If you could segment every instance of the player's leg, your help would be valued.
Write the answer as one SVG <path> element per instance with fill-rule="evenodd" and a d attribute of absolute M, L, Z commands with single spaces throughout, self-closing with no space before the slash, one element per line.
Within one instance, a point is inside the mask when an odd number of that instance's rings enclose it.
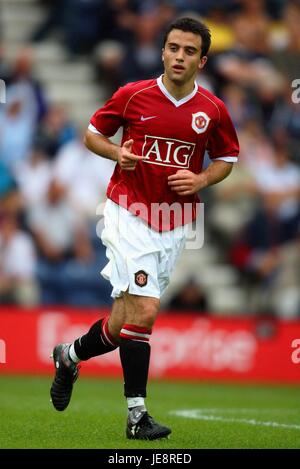
<path fill-rule="evenodd" d="M 120 333 L 120 356 L 123 370 L 124 380 L 124 393 L 127 399 L 128 409 L 128 418 L 126 432 L 128 438 L 133 439 L 155 439 L 165 437 L 171 433 L 170 429 L 155 422 L 149 415 L 145 405 L 146 391 L 150 358 L 150 346 L 149 341 L 152 330 L 159 308 L 159 299 L 152 297 L 146 297 L 124 293 L 124 300 L 126 316 L 125 321 Z"/>
<path fill-rule="evenodd" d="M 87 333 L 74 341 L 69 348 L 69 357 L 75 364 L 89 359 L 109 352 L 115 349 L 119 344 L 119 333 L 124 322 L 125 318 L 124 302 L 123 298 L 117 298 L 114 302 L 110 315 L 100 319 L 93 324 Z"/>
<path fill-rule="evenodd" d="M 95 322 L 86 334 L 78 338 L 71 344 L 58 344 L 53 351 L 53 357 L 55 369 L 55 375 L 50 392 L 52 402 L 55 409 L 61 411 L 65 410 L 69 403 L 71 398 L 74 383 L 78 377 L 79 370 L 78 366 L 79 362 L 110 352 L 118 347 L 120 339 L 119 334 L 125 319 L 125 310 L 123 298 L 117 298 L 112 306 L 112 310 L 110 315 Z"/>
<path fill-rule="evenodd" d="M 150 356 L 150 346 L 149 341 L 153 325 L 157 315 L 159 306 L 159 300 L 155 298 L 132 295 L 125 292 L 124 297 L 125 309 L 126 313 L 125 322 L 120 333 L 120 354 L 124 375 L 125 397 L 141 397 L 140 401 L 143 401 L 146 396 L 146 389 Z M 134 361 L 134 368 L 131 366 Z"/>
<path fill-rule="evenodd" d="M 173 250 L 177 251 L 177 246 L 174 242 L 175 232 L 164 234 L 157 233 L 152 230 L 140 219 L 127 210 L 108 199 L 105 209 L 105 227 L 101 236 L 102 242 L 106 246 L 109 262 L 102 271 L 102 275 L 110 282 L 113 288 L 112 295 L 117 297 L 123 291 L 124 304 L 126 316 L 120 335 L 120 356 L 123 370 L 125 385 L 125 394 L 128 400 L 129 414 L 126 432 L 128 438 L 143 439 L 154 439 L 169 435 L 171 430 L 158 424 L 148 415 L 145 405 L 146 390 L 150 357 L 150 348 L 149 341 L 151 330 L 158 312 L 159 304 L 159 299 L 168 282 L 166 281 L 173 266 Z"/>

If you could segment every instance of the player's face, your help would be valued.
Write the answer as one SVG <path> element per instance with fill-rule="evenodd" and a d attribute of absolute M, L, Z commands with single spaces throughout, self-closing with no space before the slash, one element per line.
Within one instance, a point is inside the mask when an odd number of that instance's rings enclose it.
<path fill-rule="evenodd" d="M 207 60 L 205 56 L 201 58 L 201 51 L 202 39 L 199 35 L 189 32 L 185 32 L 174 28 L 169 34 L 164 48 L 162 56 L 164 64 L 165 72 L 169 79 L 176 84 L 181 85 L 190 81 L 194 81 L 199 70 L 199 69 L 203 68 Z"/>

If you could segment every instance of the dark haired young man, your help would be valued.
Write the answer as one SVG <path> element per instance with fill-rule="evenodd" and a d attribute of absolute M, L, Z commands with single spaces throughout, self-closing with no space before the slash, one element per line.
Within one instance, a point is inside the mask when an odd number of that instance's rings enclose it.
<path fill-rule="evenodd" d="M 164 72 L 159 78 L 130 83 L 118 90 L 106 104 L 93 115 L 85 137 L 85 145 L 96 154 L 115 161 L 116 165 L 107 190 L 107 200 L 105 210 L 105 227 L 102 234 L 102 241 L 107 248 L 108 263 L 101 273 L 110 281 L 113 288 L 112 295 L 115 300 L 109 317 L 103 318 L 93 324 L 87 334 L 75 340 L 74 344 L 58 344 L 53 351 L 56 373 L 51 389 L 52 403 L 57 410 L 64 410 L 70 401 L 73 384 L 78 375 L 78 362 L 112 351 L 118 346 L 124 377 L 124 392 L 128 403 L 127 437 L 133 439 L 156 439 L 165 437 L 171 433 L 170 429 L 154 421 L 147 412 L 145 402 L 150 354 L 149 340 L 159 308 L 159 299 L 169 283 L 169 277 L 184 246 L 187 226 L 196 218 L 198 193 L 203 188 L 221 181 L 229 175 L 233 164 L 237 159 L 239 148 L 237 137 L 230 118 L 222 101 L 195 83 L 196 75 L 205 65 L 210 44 L 210 32 L 204 24 L 189 18 L 182 18 L 173 23 L 166 32 L 162 53 Z M 109 139 L 120 127 L 124 127 L 121 146 L 113 144 Z M 212 163 L 203 171 L 202 166 L 205 149 L 209 152 Z M 164 213 L 162 205 L 168 208 Z"/>

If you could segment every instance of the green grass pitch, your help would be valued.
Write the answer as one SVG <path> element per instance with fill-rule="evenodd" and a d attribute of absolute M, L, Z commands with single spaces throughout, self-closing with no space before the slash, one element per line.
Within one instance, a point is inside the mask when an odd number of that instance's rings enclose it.
<path fill-rule="evenodd" d="M 0 378 L 0 448 L 84 448 L 129 449 L 146 448 L 150 449 L 231 448 L 300 448 L 300 387 L 239 385 L 233 384 L 169 382 L 150 381 L 148 387 L 149 397 L 147 401 L 149 412 L 159 421 L 171 427 L 173 431 L 169 439 L 154 441 L 138 441 L 126 440 L 125 433 L 126 408 L 121 380 L 91 379 L 81 377 L 75 385 L 72 400 L 66 411 L 60 413 L 54 410 L 49 400 L 49 389 L 52 377 L 2 376 Z"/>

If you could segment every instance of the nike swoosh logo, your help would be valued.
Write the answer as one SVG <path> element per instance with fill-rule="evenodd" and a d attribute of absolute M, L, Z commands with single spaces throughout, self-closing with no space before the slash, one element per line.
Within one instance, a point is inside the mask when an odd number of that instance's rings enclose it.
<path fill-rule="evenodd" d="M 134 436 L 136 432 L 136 427 L 138 426 L 134 425 L 133 425 L 130 431 L 132 432 L 130 433 Z"/>
<path fill-rule="evenodd" d="M 151 116 L 147 117 L 141 116 L 141 121 L 145 121 L 151 119 L 157 118 L 157 116 Z"/>

